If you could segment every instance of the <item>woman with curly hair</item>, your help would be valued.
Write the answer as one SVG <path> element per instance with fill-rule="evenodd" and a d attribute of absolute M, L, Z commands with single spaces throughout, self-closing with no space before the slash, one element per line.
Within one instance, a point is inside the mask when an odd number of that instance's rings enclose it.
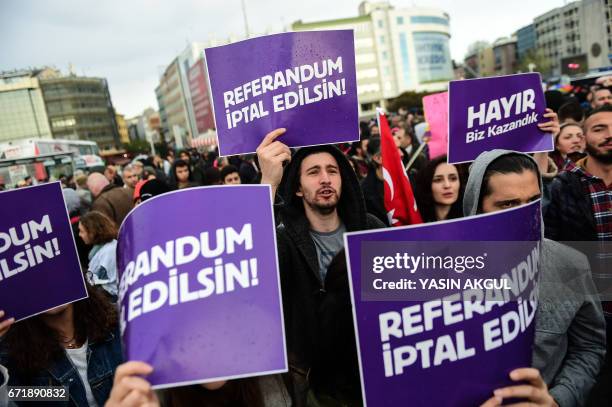
<path fill-rule="evenodd" d="M 69 406 L 103 406 L 110 394 L 115 370 L 122 361 L 122 357 L 117 315 L 117 311 L 100 289 L 87 284 L 88 298 L 55 308 L 30 318 L 14 323 L 13 318 L 5 319 L 4 311 L 0 311 L 0 364 L 8 368 L 9 386 L 62 386 L 68 388 Z"/>
<path fill-rule="evenodd" d="M 108 294 L 113 302 L 116 302 L 118 289 L 116 259 L 117 232 L 117 228 L 114 222 L 103 213 L 95 211 L 91 211 L 81 218 L 79 224 L 79 235 L 85 244 L 94 245 L 89 253 L 89 263 L 87 276 L 90 284 L 102 287 Z"/>

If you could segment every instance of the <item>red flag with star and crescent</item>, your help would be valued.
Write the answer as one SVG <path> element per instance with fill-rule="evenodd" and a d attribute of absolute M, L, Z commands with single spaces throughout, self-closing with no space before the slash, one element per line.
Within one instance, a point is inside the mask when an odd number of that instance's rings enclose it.
<path fill-rule="evenodd" d="M 377 115 L 381 138 L 381 150 L 384 184 L 384 202 L 389 222 L 391 226 L 402 226 L 406 225 L 419 224 L 423 222 L 417 207 L 412 188 L 403 165 L 399 152 L 392 135 L 390 127 L 384 113 L 379 110 Z"/>

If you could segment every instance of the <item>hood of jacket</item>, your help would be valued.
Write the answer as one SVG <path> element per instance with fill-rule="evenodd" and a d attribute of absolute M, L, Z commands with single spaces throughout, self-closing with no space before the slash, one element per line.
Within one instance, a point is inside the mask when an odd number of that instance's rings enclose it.
<path fill-rule="evenodd" d="M 543 194 L 543 186 L 537 163 L 531 156 L 511 150 L 495 149 L 481 153 L 471 165 L 469 172 L 469 177 L 465 189 L 463 201 L 463 210 L 464 216 L 470 216 L 478 213 L 479 201 L 482 188 L 482 183 L 487 169 L 492 162 L 498 158 L 508 155 L 522 155 L 532 160 L 538 172 L 537 176 L 539 182 L 540 190 Z"/>
<path fill-rule="evenodd" d="M 301 163 L 309 155 L 325 152 L 331 154 L 336 160 L 338 164 L 342 181 L 340 197 L 337 207 L 338 213 L 348 232 L 349 231 L 360 230 L 366 226 L 367 218 L 364 198 L 356 175 L 345 155 L 336 147 L 332 145 L 321 145 L 301 148 L 293 155 L 291 161 L 285 169 L 279 190 L 283 201 L 283 205 L 280 211 L 282 218 L 282 222 L 286 225 L 298 222 L 303 222 L 306 218 L 302 198 L 296 195 L 299 188 Z"/>

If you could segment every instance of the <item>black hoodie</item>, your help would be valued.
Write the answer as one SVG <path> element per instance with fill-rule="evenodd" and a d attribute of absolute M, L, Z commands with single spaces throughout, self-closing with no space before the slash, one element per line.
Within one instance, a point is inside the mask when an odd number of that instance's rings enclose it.
<path fill-rule="evenodd" d="M 305 214 L 302 199 L 296 195 L 299 185 L 301 163 L 306 156 L 316 153 L 327 152 L 335 158 L 339 167 L 342 183 L 341 193 L 337 208 L 340 217 L 347 231 L 354 231 L 384 227 L 378 219 L 366 213 L 365 204 L 358 180 L 350 164 L 342 152 L 334 146 L 325 145 L 303 148 L 298 150 L 285 170 L 279 191 L 284 203 L 279 210 L 281 224 L 277 230 L 277 241 L 289 362 L 294 384 L 293 391 L 297 407 L 301 404 L 308 388 L 307 376 L 315 392 L 317 380 L 327 368 L 346 361 L 337 360 L 322 349 L 331 346 L 330 341 L 344 341 L 348 339 L 322 334 L 335 331 L 334 326 L 326 326 L 333 321 L 337 322 L 337 315 L 347 315 L 343 310 L 350 305 L 349 286 L 346 284 L 328 289 L 328 282 L 343 278 L 335 274 L 346 272 L 346 268 L 336 267 L 329 269 L 324 281 L 321 281 L 316 249 L 310 234 L 310 224 Z M 339 382 L 352 381 L 348 378 L 335 377 Z M 347 347 L 354 347 L 354 343 L 349 343 Z M 358 369 L 356 360 L 353 368 Z"/>

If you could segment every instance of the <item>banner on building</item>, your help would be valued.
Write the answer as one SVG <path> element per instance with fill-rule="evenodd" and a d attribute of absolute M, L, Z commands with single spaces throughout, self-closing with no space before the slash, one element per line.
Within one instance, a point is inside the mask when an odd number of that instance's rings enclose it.
<path fill-rule="evenodd" d="M 195 187 L 162 195 L 149 200 L 135 208 L 124 221 L 119 232 L 118 253 L 120 319 L 126 360 L 142 360 L 153 366 L 155 371 L 147 378 L 155 388 L 167 387 L 283 372 L 287 370 L 286 352 L 270 188 L 266 185 Z"/>
<path fill-rule="evenodd" d="M 55 182 L 30 187 L 0 192 L 0 206 L 3 214 L 0 218 L 0 309 L 4 310 L 6 319 L 12 317 L 17 321 L 33 316 L 56 307 L 88 297 L 75 243 L 62 191 L 61 183 Z"/>
<path fill-rule="evenodd" d="M 554 147 L 552 135 L 539 130 L 537 124 L 549 121 L 544 117 L 546 106 L 539 73 L 527 73 L 523 74 L 456 81 L 451 81 L 449 87 L 449 130 L 448 163 L 472 162 L 481 152 L 496 149 L 507 149 L 526 153 L 552 151 Z"/>
<path fill-rule="evenodd" d="M 205 56 L 211 89 L 220 156 L 253 153 L 268 132 L 278 128 L 287 128 L 286 133 L 278 139 L 291 147 L 357 141 L 359 137 L 359 126 L 353 31 L 348 30 L 320 31 L 282 33 L 250 39 L 223 46 L 205 49 Z"/>

